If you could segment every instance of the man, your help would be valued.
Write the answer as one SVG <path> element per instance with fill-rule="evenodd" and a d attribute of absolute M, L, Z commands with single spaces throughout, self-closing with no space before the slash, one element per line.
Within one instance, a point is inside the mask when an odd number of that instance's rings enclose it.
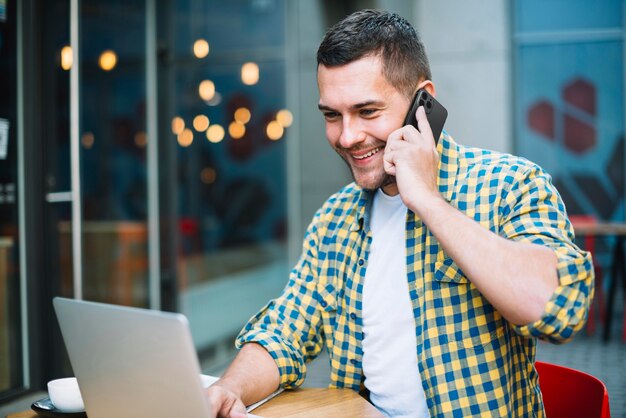
<path fill-rule="evenodd" d="M 331 386 L 366 391 L 371 402 L 388 416 L 544 416 L 543 406 L 534 365 L 536 338 L 563 343 L 583 326 L 593 292 L 591 257 L 572 243 L 573 233 L 562 202 L 545 171 L 525 159 L 459 145 L 445 131 L 435 144 L 423 107 L 417 110 L 418 128 L 402 125 L 413 95 L 419 88 L 436 95 L 423 45 L 411 25 L 395 14 L 368 10 L 354 13 L 328 31 L 318 50 L 319 108 L 324 115 L 329 143 L 348 164 L 355 181 L 331 197 L 316 214 L 304 238 L 303 252 L 282 294 L 250 320 L 236 341 L 241 351 L 218 384 L 209 391 L 209 399 L 222 416 L 239 416 L 247 405 L 281 387 L 298 387 L 305 378 L 306 364 L 326 346 L 330 356 Z"/>

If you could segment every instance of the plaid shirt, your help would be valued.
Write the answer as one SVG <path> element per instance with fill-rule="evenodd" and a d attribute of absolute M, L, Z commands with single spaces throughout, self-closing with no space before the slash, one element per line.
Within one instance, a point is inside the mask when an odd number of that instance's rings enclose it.
<path fill-rule="evenodd" d="M 408 285 L 415 319 L 416 355 L 431 417 L 504 416 L 524 417 L 545 416 L 534 363 L 537 337 L 557 343 L 569 340 L 584 324 L 593 293 L 592 258 L 573 244 L 573 229 L 566 217 L 565 208 L 548 175 L 539 167 L 522 158 L 458 145 L 444 132 L 438 146 L 440 157 L 438 184 L 441 195 L 452 205 L 498 235 L 517 241 L 540 244 L 553 249 L 557 257 L 559 285 L 546 306 L 542 318 L 535 323 L 519 326 L 509 323 L 480 293 L 443 249 L 427 227 L 409 209 L 406 224 L 406 256 Z M 267 304 L 245 327 L 237 339 L 238 348 L 246 342 L 256 342 L 264 346 L 275 360 L 280 372 L 282 387 L 298 387 L 305 380 L 306 366 L 326 345 L 330 357 L 331 387 L 362 389 L 362 292 L 371 241 L 368 219 L 372 196 L 352 183 L 330 198 L 316 214 L 305 236 L 302 255 L 281 295 Z"/>

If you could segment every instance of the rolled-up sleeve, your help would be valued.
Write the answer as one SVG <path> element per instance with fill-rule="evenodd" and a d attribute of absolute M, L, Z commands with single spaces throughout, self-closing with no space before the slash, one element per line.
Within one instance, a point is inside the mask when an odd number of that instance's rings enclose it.
<path fill-rule="evenodd" d="M 275 361 L 279 370 L 281 387 L 292 388 L 300 386 L 304 381 L 306 374 L 306 363 L 317 356 L 323 347 L 323 341 L 320 331 L 321 317 L 317 300 L 315 297 L 316 281 L 318 270 L 318 225 L 320 217 L 318 213 L 307 230 L 304 241 L 302 254 L 298 262 L 290 274 L 289 280 L 279 297 L 269 302 L 262 310 L 249 320 L 236 339 L 236 348 L 241 348 L 245 343 L 254 342 L 263 346 Z"/>
<path fill-rule="evenodd" d="M 502 200 L 500 208 L 501 220 L 501 234 L 510 239 L 547 246 L 553 250 L 557 258 L 558 285 L 544 309 L 543 315 L 538 321 L 521 326 L 511 325 L 516 332 L 526 337 L 536 337 L 556 343 L 569 341 L 585 324 L 590 304 L 594 294 L 594 277 L 591 254 L 580 249 L 575 245 L 573 228 L 566 215 L 565 207 L 560 196 L 552 184 L 550 176 L 534 164 L 530 168 L 516 171 L 511 175 L 517 179 Z"/>

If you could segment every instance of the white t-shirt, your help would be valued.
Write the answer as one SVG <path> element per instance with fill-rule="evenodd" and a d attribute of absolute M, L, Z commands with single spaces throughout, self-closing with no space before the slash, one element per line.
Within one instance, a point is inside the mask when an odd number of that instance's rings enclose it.
<path fill-rule="evenodd" d="M 405 229 L 407 209 L 399 196 L 387 196 L 379 189 L 374 197 L 370 225 L 372 232 L 372 241 L 363 290 L 363 370 L 365 377 L 364 385 L 370 392 L 370 399 L 374 405 L 386 415 L 394 417 L 430 417 L 417 363 L 415 325 L 407 278 L 406 263 Z"/>

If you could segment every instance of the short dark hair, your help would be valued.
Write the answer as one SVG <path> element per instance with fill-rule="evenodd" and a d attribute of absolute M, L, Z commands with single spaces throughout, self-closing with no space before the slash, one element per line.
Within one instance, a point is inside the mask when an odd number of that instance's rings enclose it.
<path fill-rule="evenodd" d="M 317 64 L 332 67 L 344 65 L 350 63 L 366 56 L 379 55 L 382 61 L 383 74 L 389 83 L 406 96 L 411 98 L 420 80 L 425 79 L 431 80 L 431 72 L 424 46 L 415 29 L 402 17 L 394 13 L 367 9 L 355 12 L 336 24 L 328 30 L 318 49 L 317 56 Z"/>

